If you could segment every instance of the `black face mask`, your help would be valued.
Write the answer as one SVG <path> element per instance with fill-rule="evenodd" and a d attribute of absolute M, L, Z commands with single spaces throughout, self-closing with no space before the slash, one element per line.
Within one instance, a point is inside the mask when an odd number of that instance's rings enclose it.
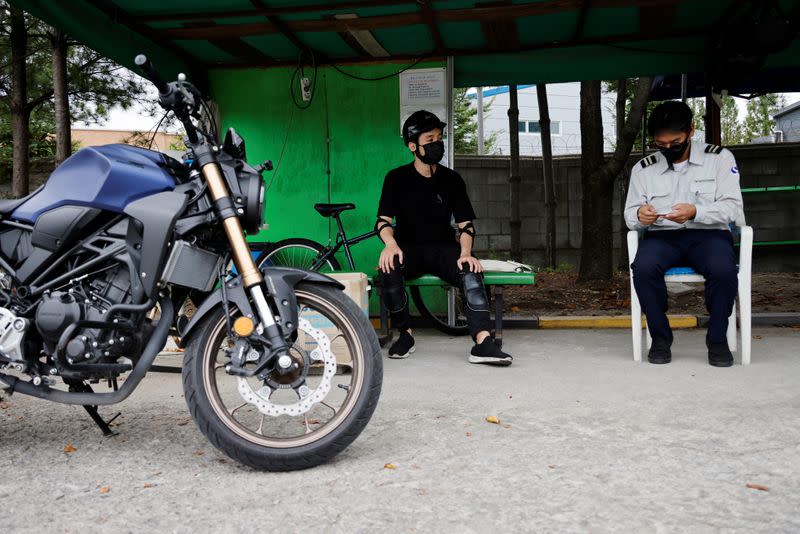
<path fill-rule="evenodd" d="M 690 142 L 690 138 L 687 136 L 683 143 L 670 145 L 669 147 L 658 147 L 659 152 L 664 156 L 668 164 L 672 164 L 679 159 L 680 159 L 686 150 Z"/>
<path fill-rule="evenodd" d="M 442 158 L 444 154 L 444 145 L 443 141 L 436 141 L 421 146 L 426 150 L 424 155 L 421 154 L 420 149 L 420 145 L 417 145 L 416 155 L 418 156 L 423 163 L 430 165 L 438 163 Z"/>

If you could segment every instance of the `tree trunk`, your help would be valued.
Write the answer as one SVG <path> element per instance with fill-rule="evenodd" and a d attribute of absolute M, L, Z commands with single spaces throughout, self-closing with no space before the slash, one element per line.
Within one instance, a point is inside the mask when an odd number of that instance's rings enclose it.
<path fill-rule="evenodd" d="M 520 184 L 521 180 L 520 171 L 518 122 L 519 114 L 517 86 L 512 84 L 509 88 L 510 103 L 508 112 L 510 132 L 510 175 L 509 179 L 510 189 L 510 224 L 511 258 L 517 261 L 522 261 L 521 238 L 520 232 L 521 228 L 520 207 Z"/>
<path fill-rule="evenodd" d="M 56 166 L 60 165 L 71 153 L 71 130 L 70 113 L 67 87 L 68 83 L 67 76 L 67 56 L 68 48 L 66 36 L 62 31 L 56 29 L 52 39 L 53 61 L 53 83 L 54 105 L 56 140 Z"/>
<path fill-rule="evenodd" d="M 620 248 L 618 266 L 618 270 L 623 271 L 628 270 L 629 263 L 627 249 L 627 226 L 624 220 L 624 209 L 630 178 L 629 174 L 624 170 L 618 174 L 619 208 L 619 238 Z M 624 78 L 620 78 L 617 83 L 616 112 L 616 144 L 619 144 L 622 140 L 624 128 L 627 96 L 627 80 Z"/>
<path fill-rule="evenodd" d="M 606 161 L 603 154 L 603 137 L 601 107 L 601 90 L 599 81 L 581 81 L 581 106 L 580 113 L 582 154 L 581 158 L 583 209 L 581 258 L 579 280 L 610 280 L 612 275 L 613 253 L 613 228 L 612 215 L 614 179 L 623 169 L 632 149 L 649 95 L 652 78 L 639 78 L 628 116 L 621 131 L 621 136 L 612 156 Z"/>
<path fill-rule="evenodd" d="M 27 49 L 27 32 L 23 10 L 10 6 L 10 41 L 12 70 L 10 108 L 13 145 L 12 158 L 12 195 L 19 198 L 27 195 L 29 190 L 29 151 L 30 139 L 29 122 L 30 112 L 27 105 L 26 57 Z"/>
<path fill-rule="evenodd" d="M 542 146 L 542 162 L 545 200 L 545 262 L 548 267 L 556 268 L 556 199 L 554 187 L 552 150 L 549 109 L 546 84 L 537 84 L 536 88 L 539 113 L 539 121 Z"/>
<path fill-rule="evenodd" d="M 580 105 L 581 155 L 582 191 L 582 244 L 579 276 L 581 280 L 610 279 L 612 262 L 612 196 L 604 185 L 604 179 L 602 175 L 603 159 L 603 130 L 601 108 L 601 81 L 581 81 Z"/>

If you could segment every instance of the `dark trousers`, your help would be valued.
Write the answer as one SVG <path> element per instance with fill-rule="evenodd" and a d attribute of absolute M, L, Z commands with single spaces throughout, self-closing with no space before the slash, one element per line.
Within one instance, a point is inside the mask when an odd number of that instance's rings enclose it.
<path fill-rule="evenodd" d="M 673 338 L 666 314 L 667 310 L 667 294 L 664 274 L 668 269 L 678 266 L 689 266 L 705 278 L 705 301 L 710 317 L 707 336 L 711 342 L 720 343 L 725 341 L 728 322 L 737 295 L 738 279 L 736 262 L 731 233 L 725 230 L 682 229 L 684 230 L 648 231 L 640 244 L 632 266 L 634 286 L 642 306 L 652 336 L 671 342 Z"/>
<path fill-rule="evenodd" d="M 466 299 L 461 278 L 463 271 L 457 266 L 457 261 L 460 256 L 460 246 L 455 243 L 432 243 L 428 244 L 411 244 L 399 245 L 405 258 L 402 265 L 396 256 L 394 267 L 389 273 L 382 273 L 382 284 L 385 290 L 392 288 L 404 288 L 404 281 L 413 279 L 426 274 L 431 274 L 437 276 L 453 286 L 459 288 L 462 293 L 462 298 Z M 464 313 L 466 317 L 470 334 L 474 338 L 480 331 L 490 331 L 491 324 L 488 306 L 486 310 L 473 310 L 468 306 L 464 306 Z M 409 329 L 409 312 L 408 299 L 405 297 L 405 305 L 398 311 L 391 310 L 392 325 L 402 331 Z"/>

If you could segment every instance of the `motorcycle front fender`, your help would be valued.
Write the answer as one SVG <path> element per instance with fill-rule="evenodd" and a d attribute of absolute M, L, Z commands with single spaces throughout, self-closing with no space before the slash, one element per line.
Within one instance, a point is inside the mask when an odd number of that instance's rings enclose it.
<path fill-rule="evenodd" d="M 295 287 L 301 283 L 307 283 L 327 285 L 341 289 L 345 288 L 340 282 L 321 273 L 285 267 L 267 267 L 261 269 L 267 286 L 267 298 L 273 301 L 274 305 L 273 309 L 281 310 L 282 319 L 281 326 L 288 325 L 291 332 L 284 332 L 285 336 L 297 329 L 297 303 L 295 293 Z M 223 288 L 218 288 L 202 302 L 189 322 L 180 332 L 180 346 L 184 347 L 197 327 L 208 314 L 223 303 Z M 255 318 L 254 311 L 240 276 L 226 282 L 225 292 L 229 305 L 236 306 L 243 315 Z"/>

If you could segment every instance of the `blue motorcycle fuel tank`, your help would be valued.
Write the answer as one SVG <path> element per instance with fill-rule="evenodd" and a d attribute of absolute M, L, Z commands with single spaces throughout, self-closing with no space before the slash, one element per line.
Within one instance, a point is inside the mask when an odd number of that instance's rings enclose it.
<path fill-rule="evenodd" d="M 174 189 L 177 183 L 167 167 L 167 156 L 158 152 L 123 144 L 113 144 L 81 149 L 62 163 L 51 175 L 43 187 L 14 211 L 11 217 L 16 220 L 34 223 L 43 212 L 65 205 L 86 206 L 121 213 L 127 204 L 146 196 Z"/>

